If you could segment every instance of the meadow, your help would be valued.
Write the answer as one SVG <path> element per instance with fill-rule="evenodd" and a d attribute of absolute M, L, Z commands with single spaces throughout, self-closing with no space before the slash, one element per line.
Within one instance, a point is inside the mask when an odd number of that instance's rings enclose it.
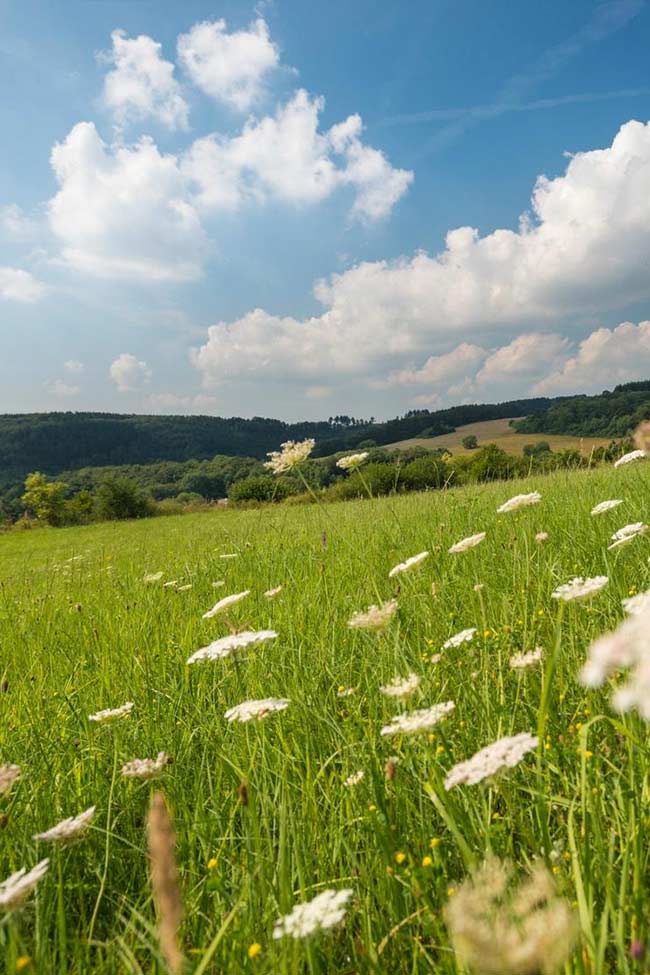
<path fill-rule="evenodd" d="M 417 437 L 403 440 L 387 445 L 391 447 L 406 448 L 416 446 L 422 446 L 430 449 L 445 448 L 454 454 L 468 454 L 473 451 L 462 446 L 462 440 L 469 435 L 476 436 L 479 445 L 494 444 L 510 454 L 520 455 L 524 447 L 542 441 L 548 443 L 551 451 L 576 450 L 584 456 L 588 456 L 595 447 L 607 447 L 612 438 L 598 437 L 583 437 L 575 435 L 535 433 L 519 433 L 510 426 L 511 419 L 497 419 L 477 422 L 458 426 L 454 432 L 433 437 Z"/>
<path fill-rule="evenodd" d="M 589 690 L 577 681 L 590 642 L 623 620 L 622 600 L 650 587 L 649 536 L 608 551 L 612 533 L 626 523 L 650 521 L 648 462 L 449 490 L 322 506 L 279 506 L 60 529 L 42 529 L 0 535 L 0 762 L 20 765 L 21 776 L 0 800 L 0 880 L 49 856 L 49 869 L 23 905 L 0 920 L 1 970 L 74 975 L 165 972 L 150 884 L 145 824 L 153 790 L 162 791 L 173 819 L 184 912 L 180 940 L 188 973 L 389 973 L 460 972 L 444 915 L 473 868 L 491 854 L 513 861 L 522 877 L 533 864 L 544 863 L 575 918 L 577 938 L 564 970 L 582 975 L 641 972 L 650 916 L 647 830 L 650 825 L 647 724 L 636 714 L 612 711 L 609 688 Z M 540 744 L 509 771 L 476 784 L 443 785 L 450 769 L 496 739 L 525 732 L 538 736 Z M 273 937 L 275 921 L 327 889 L 351 890 L 342 923 L 307 938 Z M 232 630 L 274 630 L 278 636 L 224 659 L 187 664 L 192 654 Z M 394 715 L 453 701 L 446 718 L 420 734 L 381 735 Z M 78 840 L 57 846 L 31 837 L 95 805 L 96 813 Z M 558 601 L 550 594 L 574 576 L 608 576 L 609 584 L 588 603 Z M 352 614 L 393 598 L 399 602 L 396 614 L 379 633 L 348 627 Z M 244 723 L 226 720 L 224 712 L 248 699 L 288 699 L 284 709 Z M 124 778 L 120 769 L 135 758 L 155 758 L 162 750 L 172 759 L 152 781 Z M 402 700 L 379 692 L 393 677 L 419 676 L 419 687 Z M 540 491 L 541 503 L 501 515 L 495 509 L 514 494 Z M 109 724 L 88 721 L 91 714 L 133 702 L 131 713 Z M 250 595 L 208 620 L 202 616 L 220 597 L 250 590 Z M 419 566 L 389 579 L 390 568 L 423 551 L 431 553 Z M 450 555 L 450 545 L 481 531 L 487 537 L 472 550 Z M 513 670 L 510 659 L 542 647 L 542 661 Z M 607 498 L 624 499 L 616 510 L 592 518 L 591 507 Z M 442 649 L 450 636 L 475 627 L 473 639 Z"/>

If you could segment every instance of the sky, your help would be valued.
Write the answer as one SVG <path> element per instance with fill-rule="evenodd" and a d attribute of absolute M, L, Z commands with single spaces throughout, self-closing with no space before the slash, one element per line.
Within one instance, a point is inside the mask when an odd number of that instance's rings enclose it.
<path fill-rule="evenodd" d="M 0 413 L 73 410 L 319 419 L 338 414 L 385 418 L 415 409 L 534 396 L 589 393 L 650 376 L 650 4 L 645 0 L 518 0 L 331 0 L 325 5 L 292 0 L 183 0 L 0 0 Z"/>

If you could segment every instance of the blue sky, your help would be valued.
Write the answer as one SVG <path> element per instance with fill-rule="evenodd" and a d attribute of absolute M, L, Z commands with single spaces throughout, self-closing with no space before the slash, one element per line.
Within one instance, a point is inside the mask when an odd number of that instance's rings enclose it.
<path fill-rule="evenodd" d="M 4 138 L 0 164 L 0 411 L 78 409 L 315 417 L 339 413 L 386 416 L 421 406 L 597 390 L 627 379 L 650 378 L 650 73 L 647 67 L 650 6 L 642 0 L 561 3 L 431 2 L 230 3 L 69 0 L 65 4 L 0 1 L 0 121 Z"/>

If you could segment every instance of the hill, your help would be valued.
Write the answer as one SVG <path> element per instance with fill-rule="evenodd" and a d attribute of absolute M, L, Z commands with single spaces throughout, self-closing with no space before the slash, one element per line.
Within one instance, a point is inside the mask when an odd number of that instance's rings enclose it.
<path fill-rule="evenodd" d="M 613 391 L 605 391 L 599 395 L 589 396 L 584 395 L 566 398 L 553 403 L 545 410 L 527 416 L 517 423 L 517 431 L 524 433 L 564 434 L 613 438 L 624 437 L 642 421 L 650 417 L 650 380 L 617 385 Z"/>
<path fill-rule="evenodd" d="M 473 450 L 464 448 L 462 442 L 467 436 L 475 436 L 480 447 L 491 442 L 510 454 L 520 455 L 525 446 L 535 443 L 541 438 L 525 433 L 520 433 L 513 424 L 520 422 L 522 418 L 506 418 L 484 421 L 460 426 L 452 433 L 426 438 L 419 437 L 403 440 L 387 446 L 400 449 L 407 449 L 413 447 L 424 447 L 430 449 L 444 448 L 455 454 L 471 454 Z M 552 451 L 577 450 L 581 455 L 589 454 L 594 447 L 607 446 L 611 438 L 551 434 L 543 438 Z"/>

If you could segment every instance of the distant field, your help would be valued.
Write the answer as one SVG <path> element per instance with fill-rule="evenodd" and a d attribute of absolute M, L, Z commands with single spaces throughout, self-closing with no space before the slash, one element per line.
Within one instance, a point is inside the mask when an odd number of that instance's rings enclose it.
<path fill-rule="evenodd" d="M 461 441 L 468 435 L 476 435 L 480 447 L 488 443 L 494 443 L 507 452 L 520 455 L 524 446 L 542 440 L 548 442 L 552 450 L 573 448 L 587 454 L 595 447 L 609 444 L 611 438 L 586 437 L 582 438 L 571 435 L 564 435 L 517 433 L 509 426 L 510 418 L 479 422 L 459 427 L 454 433 L 428 438 L 414 438 L 396 442 L 387 446 L 402 448 L 421 446 L 433 448 L 445 447 L 455 454 L 471 452 L 462 447 Z"/>

